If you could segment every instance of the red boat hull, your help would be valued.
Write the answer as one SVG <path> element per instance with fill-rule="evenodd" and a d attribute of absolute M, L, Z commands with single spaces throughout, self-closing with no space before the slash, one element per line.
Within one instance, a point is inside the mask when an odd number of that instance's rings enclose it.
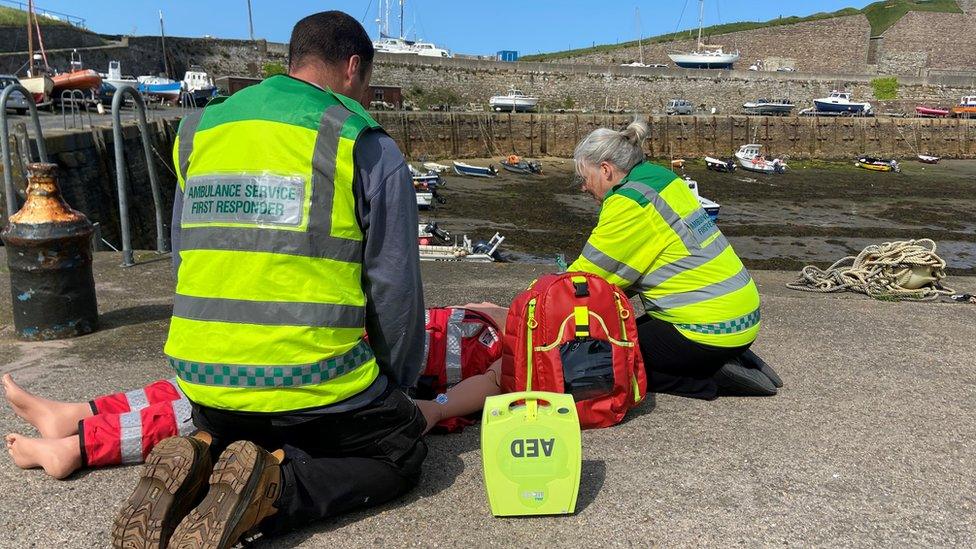
<path fill-rule="evenodd" d="M 915 110 L 917 114 L 921 116 L 934 117 L 944 117 L 949 115 L 950 111 L 946 109 L 932 108 L 934 107 L 917 106 Z"/>
<path fill-rule="evenodd" d="M 86 90 L 100 87 L 102 82 L 101 78 L 96 71 L 89 69 L 84 69 L 50 77 L 54 82 L 54 91 L 69 90 L 73 89 Z"/>

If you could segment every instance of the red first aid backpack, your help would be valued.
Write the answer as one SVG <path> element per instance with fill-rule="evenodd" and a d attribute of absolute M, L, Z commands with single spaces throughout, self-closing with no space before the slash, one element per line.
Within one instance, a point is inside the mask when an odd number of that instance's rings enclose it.
<path fill-rule="evenodd" d="M 426 325 L 426 336 L 424 352 L 424 368 L 413 394 L 415 398 L 430 400 L 460 381 L 469 377 L 482 374 L 502 356 L 502 342 L 498 327 L 490 317 L 477 311 L 460 307 L 427 308 L 425 315 Z M 453 418 L 439 422 L 437 426 L 440 431 L 454 432 L 475 421 L 465 418 Z"/>
<path fill-rule="evenodd" d="M 646 375 L 639 347 L 633 308 L 623 292 L 599 276 L 586 273 L 566 273 L 542 276 L 513 301 L 507 317 L 501 383 L 504 392 L 533 390 L 572 394 L 576 402 L 581 428 L 607 427 L 619 423 L 627 412 L 644 398 L 647 388 Z"/>

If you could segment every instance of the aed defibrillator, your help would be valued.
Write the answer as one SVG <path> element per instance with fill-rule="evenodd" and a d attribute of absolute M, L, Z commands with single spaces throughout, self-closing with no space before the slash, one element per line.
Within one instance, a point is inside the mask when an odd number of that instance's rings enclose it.
<path fill-rule="evenodd" d="M 577 409 L 572 395 L 547 392 L 535 392 L 530 391 L 504 394 L 486 398 L 482 420 L 481 443 L 484 480 L 490 507 L 494 516 L 569 514 L 574 512 L 580 483 L 581 461 L 581 436 Z"/>

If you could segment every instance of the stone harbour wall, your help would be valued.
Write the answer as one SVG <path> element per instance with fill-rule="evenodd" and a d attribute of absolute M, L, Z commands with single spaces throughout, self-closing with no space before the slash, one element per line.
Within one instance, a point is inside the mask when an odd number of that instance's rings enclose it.
<path fill-rule="evenodd" d="M 736 68 L 745 69 L 758 60 L 774 57 L 790 59 L 794 61 L 796 69 L 805 72 L 842 72 L 861 73 L 866 71 L 870 25 L 865 17 L 859 14 L 851 16 L 750 30 L 709 37 L 707 42 L 724 46 L 725 51 L 739 50 L 741 56 Z M 608 65 L 617 65 L 639 60 L 639 48 L 635 46 L 604 52 L 589 53 L 567 58 L 552 59 L 556 63 L 574 63 Z M 665 43 L 643 44 L 644 64 L 660 63 L 674 64 L 667 55 L 670 50 L 685 51 L 696 48 L 696 38 L 685 33 L 680 33 L 681 40 Z M 744 17 L 755 17 L 759 14 L 749 14 Z"/>
<path fill-rule="evenodd" d="M 834 89 L 851 91 L 855 100 L 873 102 L 876 112 L 894 111 L 912 113 L 917 103 L 951 106 L 976 83 L 976 72 L 970 78 L 899 77 L 898 100 L 887 102 L 874 101 L 871 81 L 875 76 L 825 73 L 815 74 L 772 72 L 638 68 L 632 67 L 526 62 L 511 63 L 455 59 L 425 59 L 381 54 L 377 56 L 373 77 L 373 83 L 402 87 L 409 98 L 426 93 L 455 96 L 458 105 L 469 103 L 487 109 L 490 96 L 504 93 L 513 84 L 528 94 L 540 98 L 542 110 L 572 109 L 589 111 L 628 110 L 661 114 L 670 98 L 688 99 L 703 113 L 733 114 L 741 112 L 742 103 L 760 98 L 791 99 L 797 106 L 797 110 L 813 106 L 813 99 L 826 96 Z"/>
<path fill-rule="evenodd" d="M 862 154 L 911 159 L 917 152 L 955 158 L 976 158 L 976 120 L 875 118 L 709 116 L 649 116 L 647 120 L 651 130 L 646 145 L 646 153 L 653 157 L 678 157 L 729 156 L 745 143 L 762 143 L 768 154 L 792 158 L 847 159 Z M 623 129 L 632 119 L 631 115 L 531 114 L 377 112 L 375 116 L 397 142 L 407 158 L 417 160 L 474 157 L 503 157 L 509 155 L 571 157 L 576 144 L 591 131 L 600 127 Z"/>
<path fill-rule="evenodd" d="M 946 69 L 967 69 L 976 72 L 976 13 L 952 13 L 914 12 L 908 13 L 884 33 L 884 42 L 879 55 L 879 65 L 887 56 L 906 56 L 924 54 L 924 64 L 920 66 L 906 66 L 903 72 L 896 74 L 918 74 L 918 70 L 923 68 Z"/>
<path fill-rule="evenodd" d="M 116 177 L 113 133 L 111 127 L 96 127 L 90 130 L 47 136 L 45 142 L 49 159 L 60 166 L 59 182 L 64 198 L 72 208 L 82 212 L 94 223 L 98 223 L 101 237 L 114 247 L 121 249 L 120 223 Z M 139 132 L 135 123 L 124 125 L 123 132 L 131 233 L 133 249 L 156 249 L 155 211 L 147 167 Z M 176 181 L 172 165 L 171 152 L 178 121 L 158 120 L 150 123 L 150 141 L 163 201 L 162 206 L 167 241 Z M 22 204 L 26 182 L 26 168 L 27 158 L 14 130 L 11 138 L 17 145 L 12 147 L 14 181 Z M 6 225 L 6 211 L 4 195 L 0 193 L 0 226 Z M 35 152 L 31 158 L 38 159 Z"/>

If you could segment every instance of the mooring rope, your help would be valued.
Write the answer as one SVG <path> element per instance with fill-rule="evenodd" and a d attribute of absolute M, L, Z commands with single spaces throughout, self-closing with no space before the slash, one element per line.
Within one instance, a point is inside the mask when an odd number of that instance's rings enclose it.
<path fill-rule="evenodd" d="M 804 291 L 824 293 L 851 291 L 862 293 L 875 298 L 914 301 L 934 301 L 945 295 L 955 294 L 954 290 L 944 286 L 940 282 L 945 276 L 946 262 L 936 254 L 936 243 L 930 239 L 888 242 L 878 245 L 869 245 L 856 256 L 849 256 L 837 261 L 825 270 L 812 265 L 804 267 L 795 282 L 787 284 L 788 288 Z M 936 279 L 916 289 L 902 287 L 912 273 L 914 267 L 926 267 L 931 269 L 931 276 Z"/>

